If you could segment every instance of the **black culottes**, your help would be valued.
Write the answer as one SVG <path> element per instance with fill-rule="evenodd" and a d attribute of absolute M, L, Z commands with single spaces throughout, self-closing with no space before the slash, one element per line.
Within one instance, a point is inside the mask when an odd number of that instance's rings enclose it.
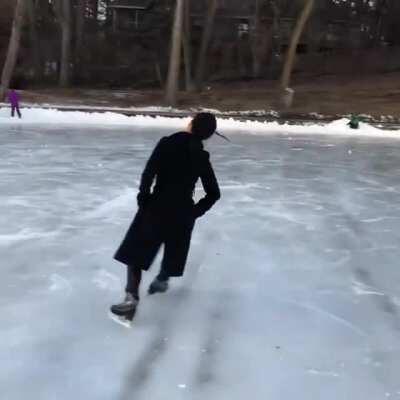
<path fill-rule="evenodd" d="M 192 233 L 194 226 L 195 220 L 192 207 L 183 207 L 180 209 L 170 209 L 158 206 L 155 204 L 151 204 L 143 208 L 140 208 L 135 217 L 126 235 L 114 257 L 118 261 L 124 264 L 145 270 L 150 268 L 161 246 L 164 245 L 164 251 L 161 270 L 172 277 L 178 277 L 183 275 L 189 251 Z"/>

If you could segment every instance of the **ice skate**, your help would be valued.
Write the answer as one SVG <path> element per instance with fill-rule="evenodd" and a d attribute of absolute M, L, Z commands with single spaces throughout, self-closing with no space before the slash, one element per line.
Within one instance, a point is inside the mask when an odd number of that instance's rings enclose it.
<path fill-rule="evenodd" d="M 132 293 L 127 293 L 125 297 L 124 301 L 118 304 L 111 306 L 110 310 L 111 312 L 110 317 L 116 322 L 129 327 L 130 323 L 133 319 L 136 313 L 136 310 L 139 303 L 139 299 L 131 294 Z"/>
<path fill-rule="evenodd" d="M 169 286 L 168 280 L 160 280 L 157 278 L 155 278 L 149 287 L 148 292 L 150 295 L 157 293 L 164 293 L 168 290 Z"/>

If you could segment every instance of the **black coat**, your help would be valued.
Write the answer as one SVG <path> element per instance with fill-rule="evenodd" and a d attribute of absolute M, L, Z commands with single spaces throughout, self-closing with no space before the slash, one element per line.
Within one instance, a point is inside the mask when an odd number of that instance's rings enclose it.
<path fill-rule="evenodd" d="M 193 135 L 186 133 L 177 133 L 171 136 L 162 138 L 157 145 L 146 165 L 141 180 L 138 197 L 139 210 L 127 234 L 115 256 L 118 261 L 147 270 L 150 266 L 161 245 L 165 245 L 164 257 L 162 268 L 172 276 L 179 276 L 183 274 L 185 264 L 190 245 L 191 235 L 195 219 L 205 214 L 215 203 L 220 197 L 219 186 L 209 159 L 209 153 L 204 150 L 202 142 Z M 206 194 L 196 205 L 193 198 L 196 183 L 200 178 Z M 155 180 L 154 190 L 152 189 Z"/>

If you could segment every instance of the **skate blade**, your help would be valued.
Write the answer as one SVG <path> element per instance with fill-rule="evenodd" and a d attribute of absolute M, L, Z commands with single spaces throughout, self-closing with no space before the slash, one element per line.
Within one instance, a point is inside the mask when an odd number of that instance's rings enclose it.
<path fill-rule="evenodd" d="M 108 314 L 111 320 L 124 327 L 130 329 L 132 326 L 132 319 L 128 319 L 127 317 L 123 316 L 118 316 L 109 311 Z"/>

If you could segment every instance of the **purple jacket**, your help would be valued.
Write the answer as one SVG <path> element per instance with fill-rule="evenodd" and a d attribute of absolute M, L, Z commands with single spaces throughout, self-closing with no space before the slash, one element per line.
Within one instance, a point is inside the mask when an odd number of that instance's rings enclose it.
<path fill-rule="evenodd" d="M 18 106 L 19 104 L 19 99 L 20 101 L 19 94 L 14 90 L 10 90 L 8 94 L 8 98 L 11 105 L 14 106 Z"/>

